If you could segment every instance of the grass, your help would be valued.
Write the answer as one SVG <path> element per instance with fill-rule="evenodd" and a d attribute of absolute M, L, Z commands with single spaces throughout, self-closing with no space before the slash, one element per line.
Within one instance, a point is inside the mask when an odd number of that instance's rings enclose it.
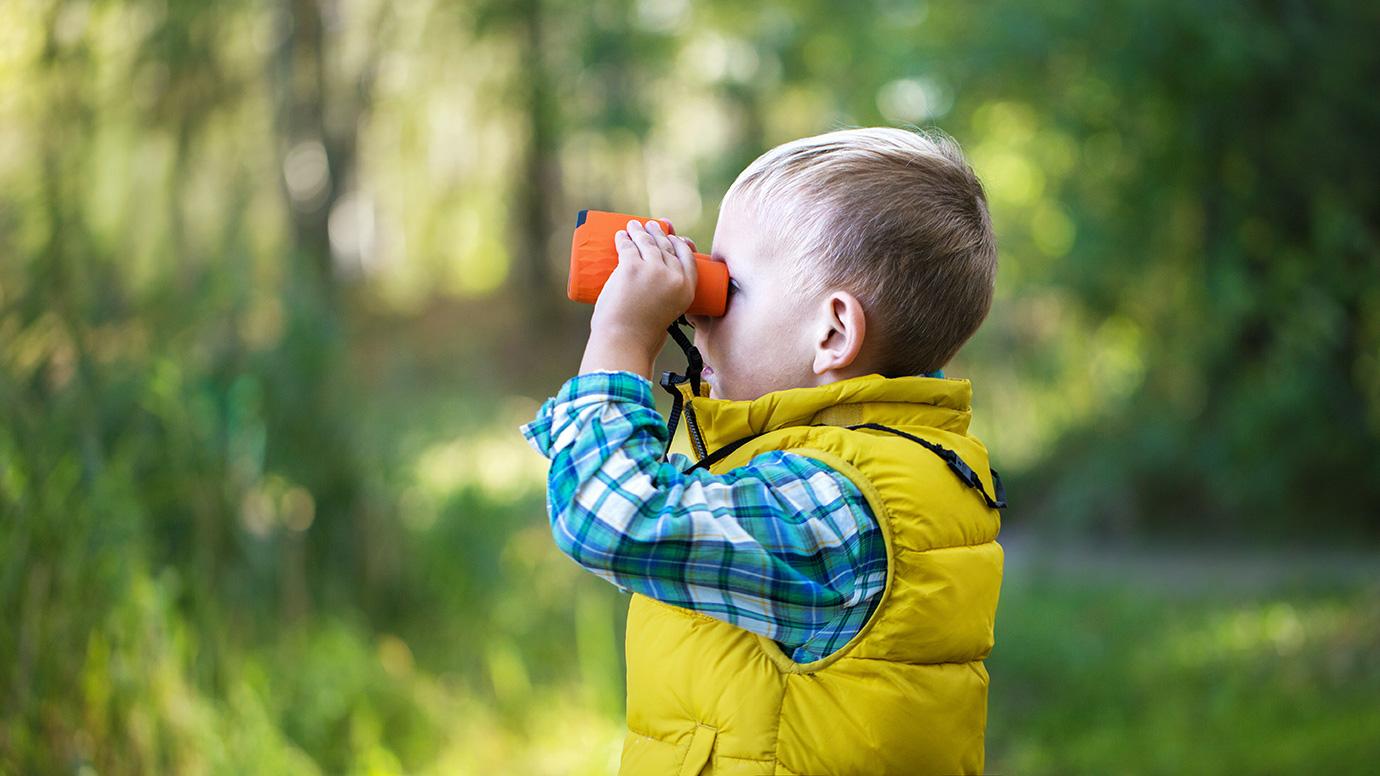
<path fill-rule="evenodd" d="M 1380 565 L 1354 556 L 1313 556 L 1303 559 L 1269 554 L 1156 551 L 1097 558 L 1068 552 L 1043 556 L 1031 549 L 1036 557 L 1015 563 L 1005 585 L 998 618 L 997 646 L 988 663 L 992 679 L 988 733 L 988 772 L 1000 774 L 1266 774 L 1371 772 L 1380 757 L 1380 582 L 1370 570 Z"/>

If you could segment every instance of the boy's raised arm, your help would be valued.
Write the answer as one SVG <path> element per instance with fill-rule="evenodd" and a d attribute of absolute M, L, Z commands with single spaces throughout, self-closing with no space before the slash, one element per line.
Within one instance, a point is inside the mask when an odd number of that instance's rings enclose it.
<path fill-rule="evenodd" d="M 573 377 L 522 431 L 535 449 L 552 460 L 546 498 L 555 543 L 577 563 L 621 588 L 702 612 L 789 645 L 828 642 L 828 629 L 842 625 L 843 615 L 851 609 L 863 617 L 884 586 L 886 568 L 881 534 L 860 492 L 845 478 L 815 460 L 782 452 L 763 453 L 746 466 L 718 476 L 704 471 L 682 473 L 689 461 L 679 454 L 660 461 L 667 444 L 665 422 L 654 406 L 651 381 L 626 371 L 598 371 Z"/>

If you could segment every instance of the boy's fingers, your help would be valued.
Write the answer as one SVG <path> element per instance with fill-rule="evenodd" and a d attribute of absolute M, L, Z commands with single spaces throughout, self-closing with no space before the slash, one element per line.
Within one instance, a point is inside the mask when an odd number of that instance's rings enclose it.
<path fill-rule="evenodd" d="M 630 229 L 633 241 L 641 251 L 642 258 L 647 261 L 662 264 L 667 263 L 663 256 L 663 251 L 653 236 L 644 229 L 635 232 Z"/>
<path fill-rule="evenodd" d="M 671 240 L 666 234 L 658 222 L 653 220 L 648 222 L 647 227 L 647 231 L 652 237 L 663 252 L 669 256 L 675 256 L 675 248 Z"/>
<path fill-rule="evenodd" d="M 647 259 L 647 252 L 642 241 L 646 239 L 646 234 L 640 222 L 631 219 L 623 232 L 627 237 L 626 244 L 631 255 L 627 257 L 634 260 L 639 264 Z"/>
<path fill-rule="evenodd" d="M 636 271 L 644 263 L 640 254 L 640 250 L 626 230 L 615 233 L 615 244 L 617 251 L 619 266 L 626 266 L 626 271 Z"/>
<path fill-rule="evenodd" d="M 693 285 L 697 279 L 697 269 L 691 246 L 690 241 L 684 238 L 679 238 L 675 240 L 675 254 L 685 272 L 687 280 Z"/>

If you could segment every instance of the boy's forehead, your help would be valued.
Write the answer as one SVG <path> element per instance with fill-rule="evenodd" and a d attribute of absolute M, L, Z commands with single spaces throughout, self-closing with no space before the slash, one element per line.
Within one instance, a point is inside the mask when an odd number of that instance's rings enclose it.
<path fill-rule="evenodd" d="M 797 262 L 789 260 L 794 243 L 764 225 L 784 216 L 772 208 L 761 208 L 752 197 L 739 193 L 727 197 L 721 204 L 712 246 L 712 257 L 727 263 L 730 275 L 750 273 L 758 278 L 776 274 L 794 274 Z"/>
<path fill-rule="evenodd" d="M 736 265 L 745 264 L 750 255 L 755 252 L 755 239 L 760 231 L 755 228 L 755 217 L 752 208 L 743 207 L 741 198 L 729 198 L 721 206 L 713 240 L 712 251 L 715 258 L 730 263 L 730 270 Z"/>

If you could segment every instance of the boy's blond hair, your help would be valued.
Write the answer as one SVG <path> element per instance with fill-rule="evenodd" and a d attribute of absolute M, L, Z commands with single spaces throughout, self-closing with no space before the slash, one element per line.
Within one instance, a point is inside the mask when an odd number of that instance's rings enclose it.
<path fill-rule="evenodd" d="M 874 370 L 889 377 L 928 373 L 944 366 L 979 327 L 991 307 L 997 261 L 996 245 L 983 187 L 953 140 L 940 132 L 879 127 L 838 130 L 781 144 L 759 157 L 740 174 L 724 197 L 752 210 L 768 241 L 797 264 L 790 268 L 798 291 L 812 297 L 838 287 L 857 295 L 868 318 L 867 338 L 874 343 Z"/>

